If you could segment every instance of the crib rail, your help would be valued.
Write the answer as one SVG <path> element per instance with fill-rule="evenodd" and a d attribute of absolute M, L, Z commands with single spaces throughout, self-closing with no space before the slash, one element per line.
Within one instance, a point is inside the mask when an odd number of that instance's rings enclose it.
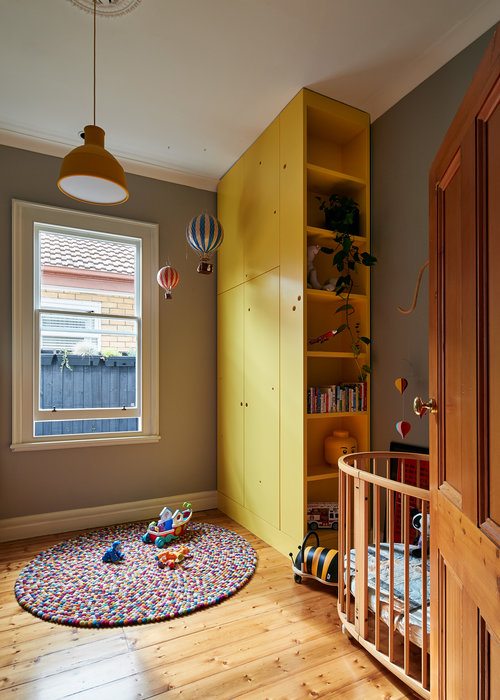
<path fill-rule="evenodd" d="M 428 596 L 429 587 L 428 554 L 429 520 L 428 455 L 399 452 L 365 452 L 343 456 L 339 461 L 339 568 L 338 611 L 345 631 L 355 638 L 371 653 L 422 697 L 429 698 L 429 665 Z M 421 513 L 421 545 L 420 560 L 415 542 L 416 531 L 412 526 L 412 516 L 417 512 Z"/>

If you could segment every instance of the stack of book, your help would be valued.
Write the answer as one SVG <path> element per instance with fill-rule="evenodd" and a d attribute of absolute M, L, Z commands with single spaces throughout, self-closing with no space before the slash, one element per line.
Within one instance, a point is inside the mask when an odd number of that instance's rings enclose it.
<path fill-rule="evenodd" d="M 359 383 L 333 385 L 321 387 L 311 387 L 308 389 L 307 402 L 307 411 L 309 414 L 347 412 L 367 411 L 367 397 L 366 382 L 357 382 Z"/>

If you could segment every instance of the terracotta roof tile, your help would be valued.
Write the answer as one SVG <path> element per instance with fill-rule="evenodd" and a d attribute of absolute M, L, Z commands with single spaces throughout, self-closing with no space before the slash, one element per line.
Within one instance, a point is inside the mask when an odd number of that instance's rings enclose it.
<path fill-rule="evenodd" d="M 41 262 L 42 266 L 51 266 L 93 271 L 109 272 L 126 275 L 133 275 L 135 271 L 135 247 L 132 245 L 101 240 L 74 236 L 69 236 L 41 231 L 40 236 L 40 242 Z"/>

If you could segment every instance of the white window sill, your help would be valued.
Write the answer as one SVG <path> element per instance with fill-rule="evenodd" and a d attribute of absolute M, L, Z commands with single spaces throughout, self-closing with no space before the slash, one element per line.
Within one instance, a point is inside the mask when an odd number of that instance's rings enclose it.
<path fill-rule="evenodd" d="M 14 452 L 45 450 L 62 449 L 103 446 L 110 445 L 133 445 L 160 442 L 161 436 L 157 435 L 140 435 L 134 436 L 128 435 L 123 437 L 114 436 L 99 438 L 80 438 L 56 440 L 45 440 L 23 443 L 15 443 L 11 444 L 10 449 Z"/>

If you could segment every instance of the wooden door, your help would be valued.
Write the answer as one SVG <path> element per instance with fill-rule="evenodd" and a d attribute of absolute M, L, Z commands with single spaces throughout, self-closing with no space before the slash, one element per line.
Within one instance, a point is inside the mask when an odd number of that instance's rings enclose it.
<path fill-rule="evenodd" d="M 217 373 L 218 387 L 217 472 L 218 491 L 242 506 L 244 499 L 244 314 L 244 285 L 240 285 L 223 293 L 218 296 L 218 369 Z"/>
<path fill-rule="evenodd" d="M 280 442 L 279 419 L 279 267 L 250 281 L 245 284 L 245 483 L 245 507 L 275 527 L 279 526 L 280 485 L 279 480 L 279 446 Z"/>
<path fill-rule="evenodd" d="M 430 271 L 431 277 L 430 392 L 437 401 L 437 412 L 431 416 L 431 637 L 432 697 L 450 700 L 469 700 L 500 697 L 500 369 L 500 117 L 499 38 L 497 32 L 433 164 L 430 176 Z"/>

